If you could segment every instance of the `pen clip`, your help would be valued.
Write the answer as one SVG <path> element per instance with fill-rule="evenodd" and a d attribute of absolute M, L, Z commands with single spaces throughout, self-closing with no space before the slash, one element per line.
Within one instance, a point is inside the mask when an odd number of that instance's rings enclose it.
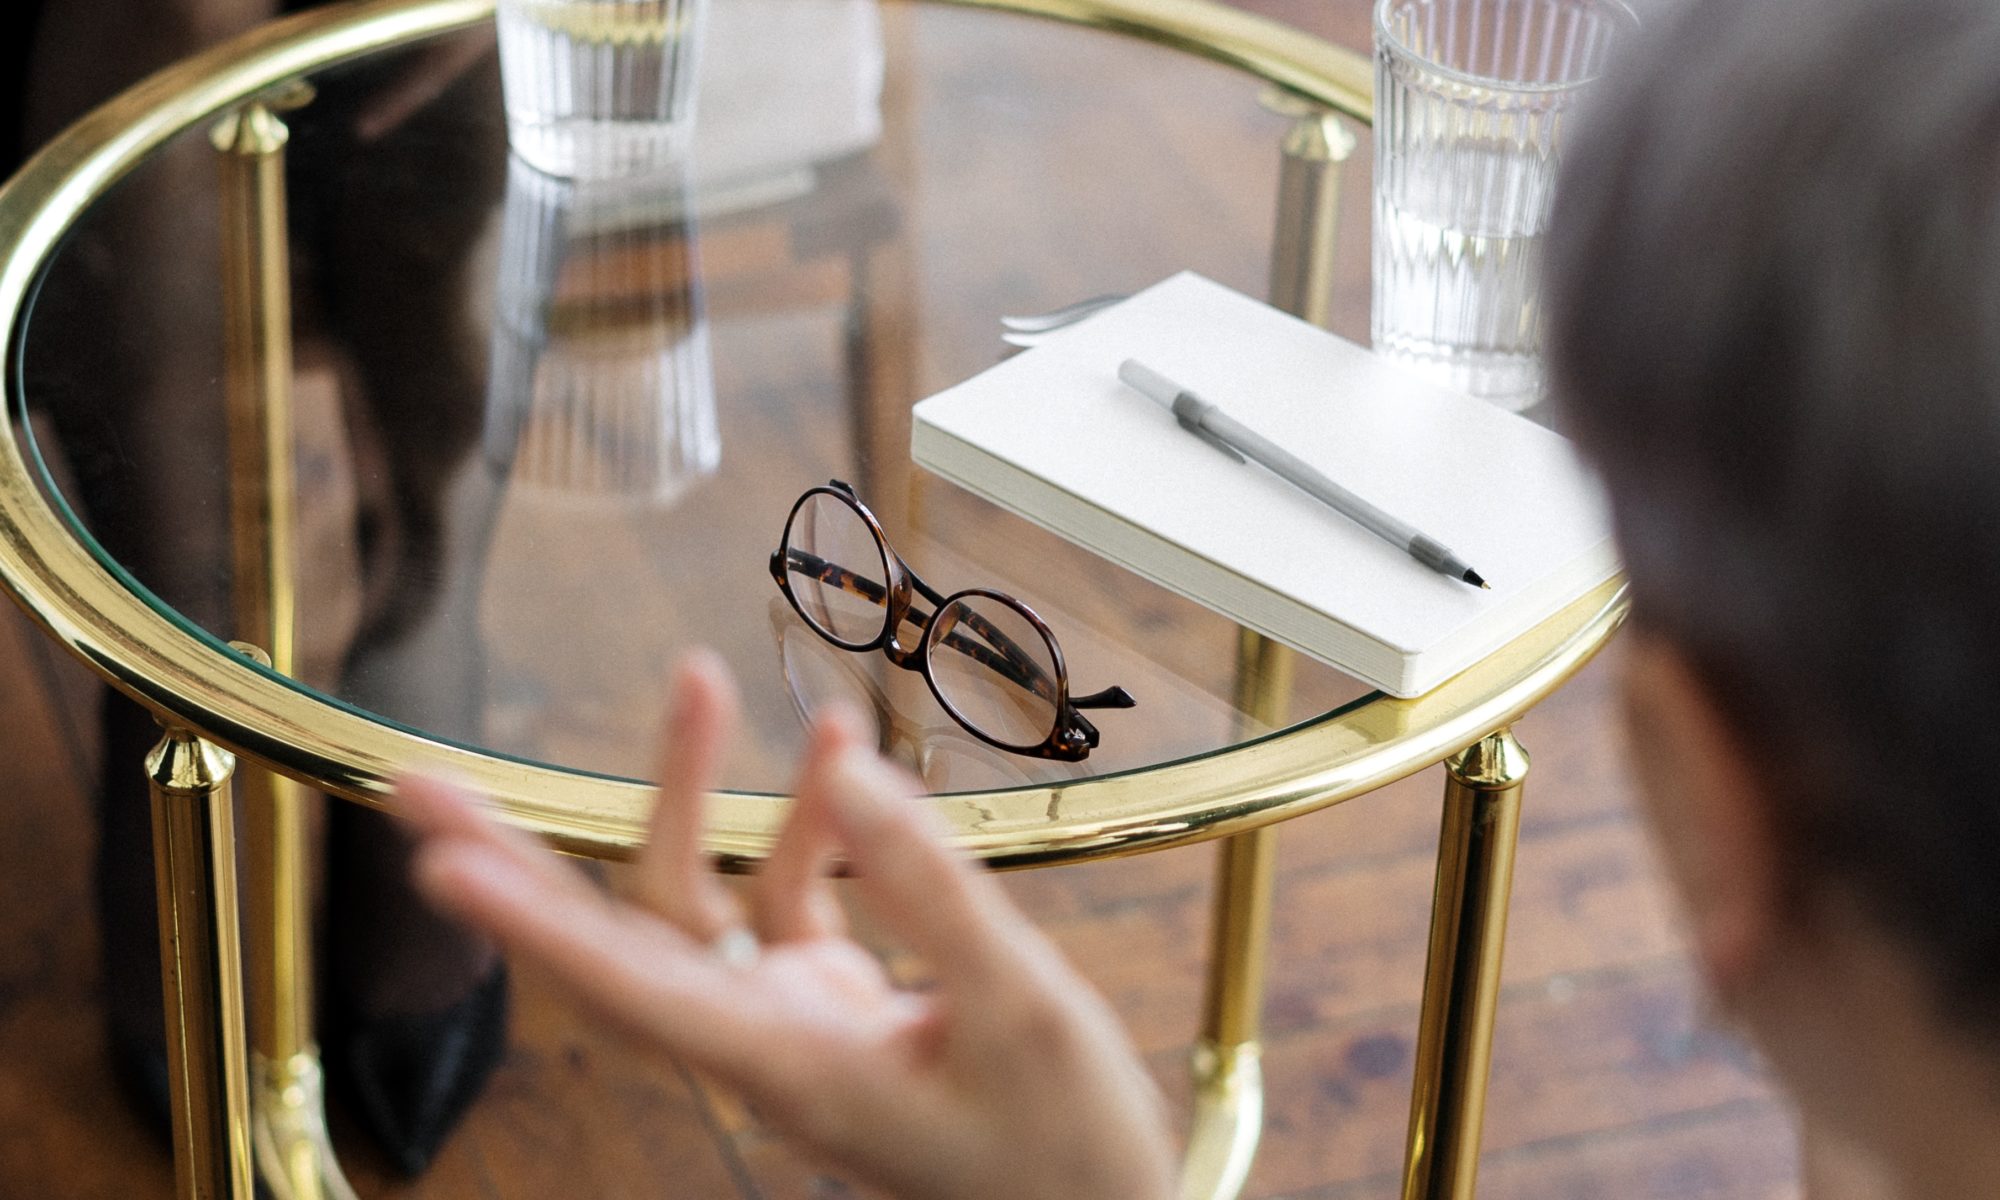
<path fill-rule="evenodd" d="M 1184 392 L 1172 407 L 1178 425 L 1240 464 L 1248 461 L 1237 449 L 1201 425 L 1201 414 L 1208 406 Z"/>
<path fill-rule="evenodd" d="M 1202 440 L 1215 448 L 1232 460 L 1240 464 L 1247 461 L 1241 453 L 1220 438 L 1206 430 L 1194 425 L 1185 425 L 1189 430 Z"/>

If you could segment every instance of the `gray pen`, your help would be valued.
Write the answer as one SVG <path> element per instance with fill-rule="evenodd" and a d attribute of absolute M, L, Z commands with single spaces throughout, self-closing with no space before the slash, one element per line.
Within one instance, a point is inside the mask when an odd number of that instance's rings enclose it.
<path fill-rule="evenodd" d="M 1490 587 L 1476 571 L 1444 545 L 1357 495 L 1184 388 L 1137 361 L 1128 359 L 1117 370 L 1120 380 L 1169 410 L 1181 426 L 1239 462 L 1248 458 L 1415 558 L 1419 563 L 1441 573 L 1482 588 Z"/>

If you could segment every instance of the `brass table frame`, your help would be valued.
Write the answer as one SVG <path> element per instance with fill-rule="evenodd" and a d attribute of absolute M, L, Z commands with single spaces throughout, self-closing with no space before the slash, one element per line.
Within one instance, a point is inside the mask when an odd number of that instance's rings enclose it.
<path fill-rule="evenodd" d="M 637 782 L 562 770 L 449 746 L 313 696 L 283 678 L 290 666 L 289 291 L 284 252 L 283 110 L 300 101 L 298 80 L 310 70 L 490 18 L 494 0 L 365 0 L 288 17 L 160 72 L 82 119 L 0 188 L 0 317 L 8 331 L 9 393 L 28 288 L 64 231 L 132 166 L 173 135 L 209 120 L 222 166 L 231 444 L 240 634 L 234 655 L 159 613 L 93 555 L 41 493 L 14 439 L 0 439 L 0 584 L 49 636 L 159 718 L 166 733 L 146 764 L 152 790 L 178 1195 L 249 1200 L 255 1173 L 283 1200 L 351 1196 L 325 1135 L 306 981 L 310 979 L 299 785 L 385 809 L 394 772 L 412 760 L 437 764 L 493 796 L 505 818 L 573 853 L 625 858 L 641 839 L 651 789 Z M 963 849 L 1002 869 L 1096 859 L 1221 838 L 1207 996 L 1195 1062 L 1196 1108 L 1180 1186 L 1183 1198 L 1235 1197 L 1244 1185 L 1263 1124 L 1259 1034 L 1277 822 L 1338 803 L 1442 760 L 1447 776 L 1404 1177 L 1403 1200 L 1468 1200 L 1473 1191 L 1526 755 L 1507 727 L 1595 655 L 1624 618 L 1623 586 L 1614 580 L 1429 694 L 1406 701 L 1379 695 L 1268 737 L 1141 772 L 1039 788 L 936 798 Z M 1270 297 L 1280 308 L 1325 323 L 1341 166 L 1355 142 L 1342 120 L 1371 120 L 1371 67 L 1366 57 L 1208 0 L 952 0 L 1130 34 L 1236 67 L 1273 86 L 1266 102 L 1294 118 L 1284 142 Z M 785 815 L 784 797 L 726 792 L 713 798 L 708 846 L 733 870 L 766 854 Z M 1239 650 L 1238 705 L 1249 716 L 1282 725 L 1290 684 L 1290 652 L 1245 629 Z M 246 1026 L 230 777 L 247 759 L 247 910 L 256 963 L 257 1026 Z"/>

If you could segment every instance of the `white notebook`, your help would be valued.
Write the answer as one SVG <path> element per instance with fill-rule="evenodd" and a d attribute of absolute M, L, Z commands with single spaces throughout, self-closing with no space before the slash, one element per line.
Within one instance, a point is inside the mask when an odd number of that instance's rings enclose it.
<path fill-rule="evenodd" d="M 912 450 L 919 465 L 1199 603 L 1400 697 L 1421 694 L 1468 667 L 1613 575 L 1618 568 L 1603 500 L 1566 439 L 1519 416 L 1409 374 L 1368 351 L 1192 273 L 1182 273 L 915 407 Z M 1235 461 L 1180 428 L 1168 411 L 1119 382 L 1116 368 L 1128 357 L 1144 363 L 1286 448 L 1348 488 L 1448 545 L 1491 583 L 1489 592 L 1439 574 L 1263 469 Z"/>

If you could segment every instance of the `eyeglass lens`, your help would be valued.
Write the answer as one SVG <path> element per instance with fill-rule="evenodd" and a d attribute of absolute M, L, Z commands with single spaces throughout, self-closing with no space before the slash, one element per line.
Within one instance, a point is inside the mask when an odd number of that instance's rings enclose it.
<path fill-rule="evenodd" d="M 786 531 L 785 562 L 789 585 L 803 616 L 825 637 L 849 647 L 862 647 L 874 642 L 884 630 L 888 571 L 884 550 L 861 514 L 837 497 L 823 492 L 808 496 L 796 510 Z"/>
<path fill-rule="evenodd" d="M 954 599 L 940 610 L 927 633 L 926 644 L 931 677 L 942 700 L 963 721 L 998 742 L 1011 747 L 1031 748 L 1043 742 L 1055 727 L 1058 718 L 1056 690 L 1057 665 L 1045 635 L 1013 606 L 990 597 L 973 595 Z"/>

